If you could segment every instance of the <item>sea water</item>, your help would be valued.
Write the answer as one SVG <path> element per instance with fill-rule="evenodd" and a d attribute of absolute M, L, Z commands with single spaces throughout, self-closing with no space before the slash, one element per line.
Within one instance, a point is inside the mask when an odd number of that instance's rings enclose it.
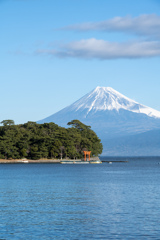
<path fill-rule="evenodd" d="M 75 239 L 146 239 L 160 239 L 160 189 L 159 185 L 160 181 L 160 158 L 106 158 L 104 157 L 100 160 L 113 162 L 111 164 L 104 162 L 100 164 L 75 165 L 53 164 L 0 164 L 0 240 L 4 239 L 9 240 L 25 239 L 41 240 L 56 239 L 60 240 Z M 124 160 L 128 162 L 114 162 Z"/>

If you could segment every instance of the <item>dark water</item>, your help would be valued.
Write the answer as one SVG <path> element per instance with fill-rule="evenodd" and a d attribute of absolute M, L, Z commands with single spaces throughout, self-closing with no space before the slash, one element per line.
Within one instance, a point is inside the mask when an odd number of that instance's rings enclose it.
<path fill-rule="evenodd" d="M 103 164 L 77 165 L 45 164 L 0 164 L 0 239 L 28 239 L 39 240 L 56 239 L 60 240 L 75 239 L 154 239 L 160 239 L 160 162 L 160 158 L 130 158 L 126 159 L 110 158 L 102 158 L 109 161 L 120 160 L 128 160 L 129 162 L 125 163 L 113 162 L 112 164 L 104 163 Z"/>

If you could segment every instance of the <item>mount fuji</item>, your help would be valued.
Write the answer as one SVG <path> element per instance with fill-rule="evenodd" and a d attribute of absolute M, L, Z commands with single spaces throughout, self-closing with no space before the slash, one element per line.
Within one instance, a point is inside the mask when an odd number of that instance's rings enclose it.
<path fill-rule="evenodd" d="M 38 123 L 53 122 L 63 127 L 67 127 L 67 123 L 73 119 L 77 119 L 87 125 L 90 125 L 91 127 L 97 134 L 102 141 L 103 145 L 103 155 L 122 156 L 130 155 L 131 156 L 141 155 L 146 156 L 151 156 L 160 155 L 160 112 L 149 107 L 143 105 L 123 95 L 110 87 L 97 87 L 92 91 L 84 96 L 80 99 L 69 106 L 54 114 L 42 120 L 38 121 Z"/>

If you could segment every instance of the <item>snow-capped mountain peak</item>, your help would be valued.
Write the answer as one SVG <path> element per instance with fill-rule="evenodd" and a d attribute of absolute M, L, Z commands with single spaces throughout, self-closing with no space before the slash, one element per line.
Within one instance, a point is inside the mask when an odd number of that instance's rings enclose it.
<path fill-rule="evenodd" d="M 67 127 L 67 123 L 75 119 L 77 119 L 88 126 L 90 126 L 97 133 L 98 137 L 102 140 L 103 146 L 103 155 L 116 156 L 138 156 L 136 155 L 143 156 L 159 156 L 160 154 L 159 144 L 160 134 L 160 112 L 148 107 L 141 104 L 123 95 L 110 87 L 96 87 L 94 90 L 87 94 L 77 101 L 54 114 L 37 122 L 40 123 L 46 123 L 53 122 L 63 127 Z"/>
<path fill-rule="evenodd" d="M 74 103 L 70 106 L 74 111 L 80 111 L 87 110 L 86 116 L 86 118 L 90 111 L 98 112 L 96 111 L 114 110 L 118 111 L 122 109 L 137 113 L 141 113 L 145 114 L 150 117 L 160 118 L 160 112 L 149 107 L 143 105 L 127 97 L 110 87 L 100 87 L 98 86 L 92 91 L 88 94 L 87 94 L 79 100 Z"/>

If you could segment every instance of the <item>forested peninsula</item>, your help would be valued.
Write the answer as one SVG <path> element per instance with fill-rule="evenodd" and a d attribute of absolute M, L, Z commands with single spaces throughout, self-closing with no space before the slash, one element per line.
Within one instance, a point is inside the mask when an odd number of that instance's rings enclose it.
<path fill-rule="evenodd" d="M 91 156 L 97 156 L 102 153 L 103 147 L 101 141 L 91 127 L 86 125 L 82 123 L 78 120 L 74 120 L 68 123 L 68 128 L 61 127 L 54 123 L 53 122 L 41 124 L 37 124 L 36 122 L 28 122 L 24 124 L 15 125 L 13 120 L 2 120 L 0 128 L 0 159 L 23 159 L 23 158 L 36 160 L 41 159 L 50 159 L 71 158 L 69 159 L 82 158 L 83 156 L 83 151 L 86 150 L 91 151 Z"/>

